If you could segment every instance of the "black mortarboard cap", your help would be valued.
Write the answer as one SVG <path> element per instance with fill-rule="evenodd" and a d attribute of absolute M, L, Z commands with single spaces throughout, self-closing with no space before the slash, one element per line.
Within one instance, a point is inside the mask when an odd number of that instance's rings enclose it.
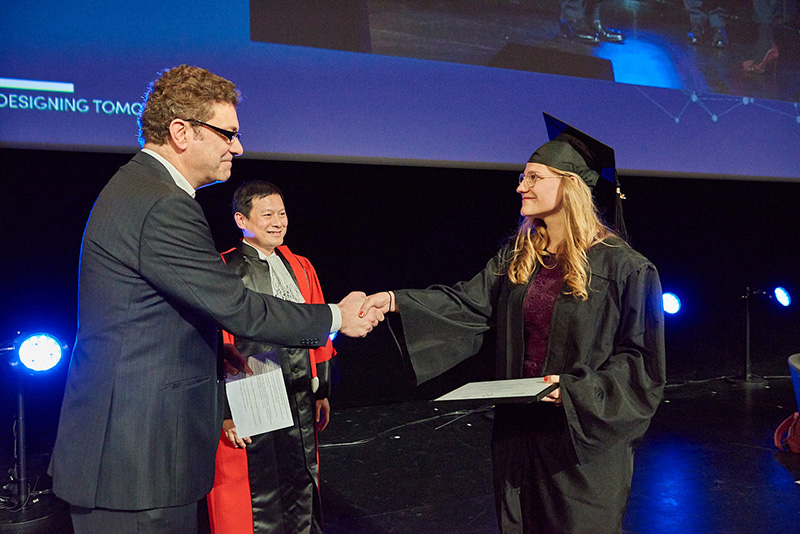
<path fill-rule="evenodd" d="M 549 141 L 536 150 L 529 161 L 544 164 L 561 170 L 576 173 L 594 191 L 596 200 L 602 209 L 602 198 L 612 188 L 615 230 L 623 237 L 627 237 L 623 215 L 621 201 L 624 197 L 621 192 L 619 180 L 616 170 L 614 149 L 581 131 L 546 113 L 543 113 Z M 599 181 L 600 176 L 612 187 L 604 186 Z"/>

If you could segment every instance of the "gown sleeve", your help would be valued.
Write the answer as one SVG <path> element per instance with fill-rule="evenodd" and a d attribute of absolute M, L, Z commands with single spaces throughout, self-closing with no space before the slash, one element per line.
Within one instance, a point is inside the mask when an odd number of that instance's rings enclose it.
<path fill-rule="evenodd" d="M 485 341 L 485 335 L 494 325 L 498 291 L 503 277 L 500 254 L 489 261 L 484 269 L 469 281 L 460 282 L 452 286 L 437 285 L 421 290 L 401 290 L 395 291 L 397 305 L 406 342 L 405 344 L 418 384 L 440 375 L 466 359 L 478 353 Z"/>
<path fill-rule="evenodd" d="M 646 264 L 636 270 L 620 283 L 620 317 L 613 343 L 613 354 L 595 368 L 579 360 L 571 366 L 569 372 L 560 376 L 564 409 L 575 449 L 580 463 L 587 463 L 596 453 L 601 453 L 621 441 L 633 442 L 643 435 L 662 397 L 666 378 L 663 313 L 661 299 L 661 288 L 657 272 L 653 264 Z"/>

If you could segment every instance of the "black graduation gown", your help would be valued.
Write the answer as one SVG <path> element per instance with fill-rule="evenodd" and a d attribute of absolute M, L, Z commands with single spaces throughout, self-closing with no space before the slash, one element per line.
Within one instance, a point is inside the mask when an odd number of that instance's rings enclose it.
<path fill-rule="evenodd" d="M 563 408 L 550 404 L 501 406 L 496 410 L 493 434 L 493 459 L 498 519 L 503 532 L 620 532 L 632 476 L 633 446 L 642 437 L 662 397 L 666 374 L 661 286 L 655 266 L 621 240 L 610 239 L 587 252 L 591 274 L 588 300 L 583 301 L 561 293 L 555 302 L 543 375 L 560 374 Z M 505 273 L 504 258 L 508 257 L 507 247 L 488 262 L 486 267 L 471 280 L 451 286 L 436 286 L 423 290 L 404 290 L 395 292 L 408 354 L 419 383 L 438 375 L 479 351 L 486 340 L 495 339 L 496 378 L 521 378 L 524 356 L 523 302 L 529 284 L 512 284 Z"/>
<path fill-rule="evenodd" d="M 255 533 L 285 534 L 322 532 L 322 514 L 319 489 L 315 417 L 315 400 L 329 396 L 329 366 L 327 361 L 316 364 L 320 386 L 316 393 L 312 392 L 309 354 L 307 349 L 278 347 L 278 351 L 294 423 L 291 427 L 251 437 L 252 443 L 246 447 Z M 240 244 L 236 249 L 224 254 L 225 261 L 242 279 L 246 287 L 262 293 L 272 294 L 272 287 L 268 263 L 258 258 L 257 252 L 251 247 Z M 268 344 L 237 337 L 235 343 L 238 350 L 246 356 L 274 349 Z M 286 260 L 280 256 L 296 283 L 295 274 Z"/>

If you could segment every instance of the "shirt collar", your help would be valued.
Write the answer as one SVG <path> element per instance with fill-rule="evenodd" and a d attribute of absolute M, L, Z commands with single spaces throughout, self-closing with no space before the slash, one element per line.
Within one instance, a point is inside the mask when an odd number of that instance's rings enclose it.
<path fill-rule="evenodd" d="M 185 191 L 193 198 L 195 199 L 196 191 L 180 172 L 171 163 L 158 153 L 148 148 L 143 148 L 142 151 L 153 157 L 165 166 L 176 185 Z"/>
<path fill-rule="evenodd" d="M 269 256 L 265 254 L 260 250 L 249 243 L 243 239 L 242 243 L 250 247 L 257 252 L 258 256 L 260 260 L 267 260 L 270 256 L 274 256 L 276 253 L 273 251 L 272 255 Z"/>

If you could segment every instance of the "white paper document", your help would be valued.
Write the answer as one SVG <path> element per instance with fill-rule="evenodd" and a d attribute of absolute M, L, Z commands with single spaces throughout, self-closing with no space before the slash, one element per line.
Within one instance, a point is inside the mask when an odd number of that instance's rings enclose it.
<path fill-rule="evenodd" d="M 228 401 L 238 436 L 248 437 L 291 426 L 293 422 L 284 380 L 277 352 L 269 351 L 248 357 L 247 362 L 253 371 L 252 376 L 241 373 L 226 378 L 226 388 Z"/>
<path fill-rule="evenodd" d="M 536 402 L 558 387 L 558 385 L 550 382 L 545 382 L 543 377 L 500 380 L 468 383 L 434 400 L 437 401 L 450 401 L 483 400 L 494 402 L 517 402 L 521 403 Z"/>

